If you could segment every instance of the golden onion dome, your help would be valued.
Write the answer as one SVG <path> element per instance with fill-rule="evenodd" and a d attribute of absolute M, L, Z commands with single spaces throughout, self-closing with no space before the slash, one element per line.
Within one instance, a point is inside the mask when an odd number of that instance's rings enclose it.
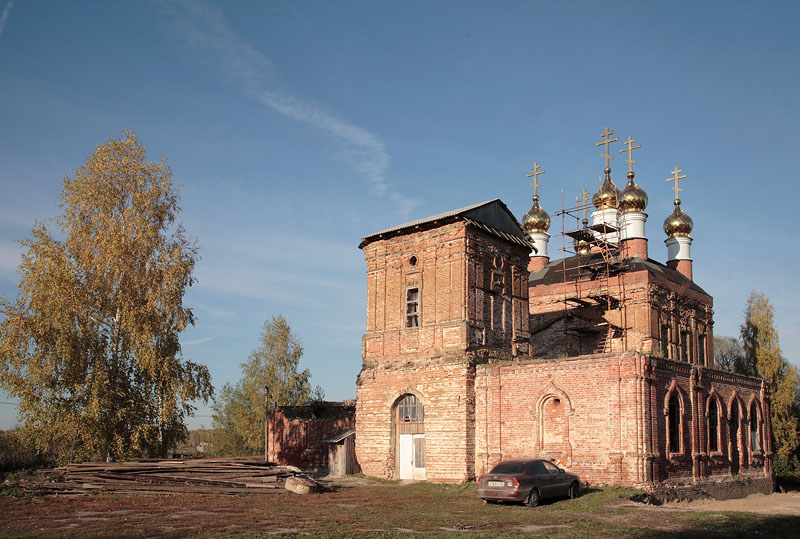
<path fill-rule="evenodd" d="M 621 211 L 644 211 L 648 203 L 648 197 L 644 190 L 637 185 L 634 180 L 634 174 L 631 170 L 628 174 L 628 183 L 624 189 L 620 192 L 617 205 Z"/>
<path fill-rule="evenodd" d="M 539 206 L 539 195 L 533 195 L 533 207 L 523 216 L 522 223 L 522 227 L 526 234 L 546 232 L 549 229 L 551 222 L 550 216 Z"/>
<path fill-rule="evenodd" d="M 605 168 L 605 180 L 597 192 L 593 195 L 592 200 L 594 205 L 597 209 L 612 208 L 616 208 L 619 192 L 612 180 L 610 176 L 611 168 Z"/>
<path fill-rule="evenodd" d="M 664 231 L 668 237 L 681 236 L 688 236 L 691 232 L 693 228 L 693 221 L 686 213 L 681 210 L 680 205 L 680 199 L 674 200 L 675 210 L 668 216 L 664 222 Z"/>
<path fill-rule="evenodd" d="M 576 240 L 574 243 L 574 248 L 576 253 L 580 255 L 591 254 L 591 244 L 583 240 Z"/>

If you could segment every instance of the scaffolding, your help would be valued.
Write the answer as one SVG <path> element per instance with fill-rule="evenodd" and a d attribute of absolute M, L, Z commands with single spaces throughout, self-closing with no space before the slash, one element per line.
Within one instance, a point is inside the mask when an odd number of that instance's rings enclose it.
<path fill-rule="evenodd" d="M 628 350 L 628 322 L 625 285 L 625 275 L 628 265 L 621 255 L 620 235 L 622 214 L 617 212 L 616 224 L 604 223 L 589 225 L 586 216 L 587 207 L 585 198 L 582 204 L 572 207 L 565 207 L 562 191 L 562 209 L 554 214 L 561 217 L 562 259 L 564 338 L 564 352 L 569 355 L 569 337 L 577 337 L 579 355 L 587 353 L 603 353 L 612 351 L 612 340 L 621 338 L 622 350 Z M 598 308 L 601 313 L 599 320 L 590 316 L 580 316 L 581 309 Z M 619 324 L 611 322 L 610 311 L 617 311 Z M 576 225 L 574 229 L 567 230 L 567 224 L 574 217 Z M 569 324 L 570 313 L 575 323 Z M 582 222 L 580 212 L 585 214 Z"/>

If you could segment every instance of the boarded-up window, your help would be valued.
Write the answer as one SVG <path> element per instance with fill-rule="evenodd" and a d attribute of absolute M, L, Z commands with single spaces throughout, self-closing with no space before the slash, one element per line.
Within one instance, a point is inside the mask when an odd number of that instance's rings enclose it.
<path fill-rule="evenodd" d="M 419 288 L 408 288 L 406 292 L 406 328 L 415 328 L 419 327 Z"/>

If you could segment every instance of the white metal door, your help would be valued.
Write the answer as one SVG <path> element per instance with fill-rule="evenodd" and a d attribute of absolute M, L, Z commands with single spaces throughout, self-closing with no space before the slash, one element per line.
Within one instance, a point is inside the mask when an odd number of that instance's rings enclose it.
<path fill-rule="evenodd" d="M 414 471 L 413 460 L 414 456 L 413 451 L 414 446 L 413 439 L 414 435 L 410 434 L 399 434 L 398 459 L 398 479 L 414 479 Z"/>

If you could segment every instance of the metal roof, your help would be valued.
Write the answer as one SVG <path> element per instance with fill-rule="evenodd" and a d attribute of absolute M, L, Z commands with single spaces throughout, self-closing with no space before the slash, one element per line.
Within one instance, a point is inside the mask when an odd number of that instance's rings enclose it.
<path fill-rule="evenodd" d="M 469 223 L 503 239 L 531 248 L 531 244 L 518 221 L 504 203 L 498 198 L 424 218 L 394 226 L 362 238 L 361 247 L 384 236 L 393 235 L 404 230 L 426 224 L 457 218 L 462 218 Z"/>
<path fill-rule="evenodd" d="M 355 434 L 355 429 L 348 429 L 332 437 L 322 441 L 322 443 L 337 443 L 341 441 L 350 436 Z"/>
<path fill-rule="evenodd" d="M 573 280 L 580 274 L 590 279 L 590 271 L 586 268 L 591 265 L 602 267 L 605 263 L 601 253 L 593 253 L 586 255 L 569 257 L 565 259 L 558 259 L 552 261 L 540 271 L 530 274 L 529 284 L 533 286 L 560 283 L 564 282 L 564 266 L 566 266 L 566 277 L 568 281 Z M 614 270 L 624 273 L 630 273 L 640 271 L 647 271 L 653 274 L 662 275 L 674 283 L 688 287 L 695 291 L 710 297 L 706 291 L 678 271 L 652 259 L 645 260 L 635 257 L 616 265 Z M 579 265 L 583 268 L 581 272 Z"/>

